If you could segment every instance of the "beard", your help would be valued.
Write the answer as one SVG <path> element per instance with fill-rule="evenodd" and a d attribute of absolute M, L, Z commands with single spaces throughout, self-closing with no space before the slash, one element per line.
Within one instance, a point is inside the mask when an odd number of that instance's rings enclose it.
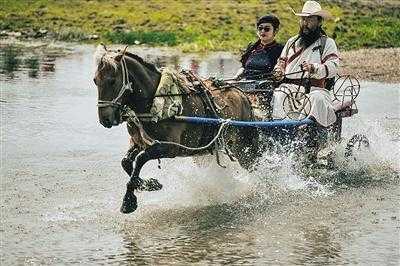
<path fill-rule="evenodd" d="M 300 28 L 299 32 L 300 40 L 300 46 L 304 48 L 305 49 L 311 45 L 317 40 L 320 38 L 323 33 L 323 31 L 321 27 L 316 27 L 315 29 L 311 30 L 309 30 L 306 34 L 303 29 L 304 28 Z"/>

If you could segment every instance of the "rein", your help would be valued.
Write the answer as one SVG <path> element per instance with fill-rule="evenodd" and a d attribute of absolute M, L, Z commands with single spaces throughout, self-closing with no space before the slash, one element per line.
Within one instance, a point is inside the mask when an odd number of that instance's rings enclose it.
<path fill-rule="evenodd" d="M 124 55 L 122 55 L 121 62 L 121 67 L 123 82 L 122 81 L 122 86 L 116 98 L 115 97 L 112 101 L 108 101 L 98 100 L 97 106 L 101 108 L 104 107 L 112 106 L 117 107 L 121 107 L 121 103 L 119 101 L 123 94 L 127 91 L 133 92 L 132 86 L 132 82 L 129 81 L 129 74 Z"/>

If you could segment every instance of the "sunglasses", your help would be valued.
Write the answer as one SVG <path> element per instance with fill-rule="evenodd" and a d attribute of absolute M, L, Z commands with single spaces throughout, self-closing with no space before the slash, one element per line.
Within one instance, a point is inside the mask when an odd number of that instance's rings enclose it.
<path fill-rule="evenodd" d="M 270 32 L 268 31 L 272 30 L 272 28 L 268 26 L 265 26 L 263 27 L 260 26 L 257 28 L 260 33 L 263 29 L 265 32 Z"/>

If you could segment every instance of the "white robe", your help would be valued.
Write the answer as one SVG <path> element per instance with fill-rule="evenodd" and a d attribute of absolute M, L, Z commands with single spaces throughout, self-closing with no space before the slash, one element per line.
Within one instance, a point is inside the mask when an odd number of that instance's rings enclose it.
<path fill-rule="evenodd" d="M 303 62 L 312 63 L 316 71 L 312 74 L 304 73 L 312 79 L 321 80 L 333 77 L 338 73 L 339 57 L 337 48 L 333 39 L 327 38 L 324 50 L 321 57 L 320 51 L 318 48 L 321 44 L 321 38 L 304 50 L 300 47 L 298 39 L 292 46 L 297 36 L 288 40 L 283 50 L 276 68 L 281 67 L 288 79 L 301 79 L 302 73 L 290 75 L 292 73 L 301 71 L 301 65 Z M 336 121 L 336 117 L 332 101 L 332 96 L 330 92 L 323 88 L 312 86 L 309 94 L 307 95 L 309 100 L 303 102 L 305 111 L 301 110 L 309 115 L 307 117 L 314 117 L 319 124 L 326 127 L 332 124 Z M 299 85 L 290 84 L 282 84 L 274 93 L 273 104 L 273 118 L 278 119 L 283 119 L 287 117 L 288 108 L 293 110 L 294 107 L 288 106 L 285 100 L 287 93 L 299 91 Z M 304 87 L 300 86 L 300 91 L 304 93 Z"/>

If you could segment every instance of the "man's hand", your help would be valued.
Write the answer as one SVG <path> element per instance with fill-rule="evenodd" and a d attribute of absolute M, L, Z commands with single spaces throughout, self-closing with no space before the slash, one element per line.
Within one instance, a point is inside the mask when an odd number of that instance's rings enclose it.
<path fill-rule="evenodd" d="M 314 65 L 312 64 L 310 64 L 304 61 L 301 65 L 301 69 L 304 71 L 309 72 L 311 74 L 313 74 L 315 71 Z"/>
<path fill-rule="evenodd" d="M 275 81 L 279 81 L 283 80 L 284 76 L 284 72 L 280 67 L 276 67 L 273 71 L 272 76 L 273 74 L 273 78 Z"/>

